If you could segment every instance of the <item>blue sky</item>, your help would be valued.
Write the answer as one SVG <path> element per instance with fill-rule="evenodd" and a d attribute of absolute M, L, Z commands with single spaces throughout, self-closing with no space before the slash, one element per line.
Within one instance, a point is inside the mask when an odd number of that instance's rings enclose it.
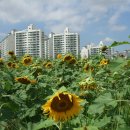
<path fill-rule="evenodd" d="M 62 33 L 65 27 L 69 27 L 71 32 L 77 32 L 81 35 L 80 36 L 81 47 L 86 45 L 92 42 L 98 44 L 101 40 L 106 44 L 108 45 L 114 41 L 130 41 L 128 37 L 129 34 L 130 36 L 130 0 L 0 0 L 0 39 L 1 39 L 5 36 L 13 29 L 22 30 L 26 28 L 30 24 L 34 24 L 37 28 L 41 28 L 45 33 L 47 35 L 51 32 L 58 33 Z M 130 45 L 126 45 L 116 48 L 121 51 L 125 49 L 130 49 Z"/>

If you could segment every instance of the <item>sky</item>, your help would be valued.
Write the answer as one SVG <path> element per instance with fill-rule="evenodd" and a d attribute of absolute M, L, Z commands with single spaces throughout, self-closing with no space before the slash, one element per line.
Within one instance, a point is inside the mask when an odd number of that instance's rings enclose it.
<path fill-rule="evenodd" d="M 69 27 L 70 31 L 72 32 L 76 32 L 80 34 L 80 42 L 81 48 L 86 45 L 92 43 L 98 44 L 102 40 L 106 45 L 110 45 L 113 41 L 130 41 L 130 38 L 127 37 L 130 35 L 130 0 L 0 0 L 0 40 L 6 36 L 12 29 L 22 30 L 26 29 L 29 24 L 33 24 L 38 28 L 42 29 L 47 36 L 50 32 L 59 33 L 63 33 L 65 27 Z M 122 51 L 126 49 L 130 49 L 130 45 L 121 45 L 121 46 L 114 48 L 117 50 Z"/>

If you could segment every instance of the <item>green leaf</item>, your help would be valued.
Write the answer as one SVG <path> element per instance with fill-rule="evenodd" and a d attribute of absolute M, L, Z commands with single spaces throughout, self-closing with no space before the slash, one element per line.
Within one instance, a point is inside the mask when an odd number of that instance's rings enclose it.
<path fill-rule="evenodd" d="M 103 111 L 105 106 L 102 104 L 92 104 L 94 105 L 90 105 L 88 109 L 88 113 L 90 114 L 94 114 L 99 113 L 100 115 Z"/>
<path fill-rule="evenodd" d="M 7 123 L 3 121 L 0 121 L 0 130 L 5 130 L 6 126 L 7 128 Z"/>
<path fill-rule="evenodd" d="M 73 130 L 85 130 L 85 128 L 83 127 L 79 127 L 77 128 L 73 128 Z"/>
<path fill-rule="evenodd" d="M 95 126 L 87 126 L 87 130 L 100 130 Z"/>
<path fill-rule="evenodd" d="M 100 114 L 104 111 L 105 105 L 108 106 L 116 107 L 117 105 L 117 104 L 116 100 L 112 99 L 112 97 L 111 93 L 106 93 L 102 95 L 101 95 L 97 98 L 95 99 L 94 104 L 90 105 L 88 109 L 88 113 L 93 114 L 99 113 Z"/>
<path fill-rule="evenodd" d="M 15 102 L 15 103 L 20 105 L 24 103 L 21 99 L 14 95 L 11 95 L 10 98 L 11 100 Z"/>
<path fill-rule="evenodd" d="M 22 74 L 25 75 L 29 75 L 30 74 L 30 70 L 29 69 L 25 69 Z"/>
<path fill-rule="evenodd" d="M 32 130 L 32 122 L 29 122 L 27 125 L 28 130 Z"/>
<path fill-rule="evenodd" d="M 115 41 L 108 47 L 113 47 L 126 44 L 130 44 L 130 43 L 126 41 L 121 42 L 117 42 Z"/>
<path fill-rule="evenodd" d="M 120 127 L 115 130 L 130 130 L 130 126 L 123 126 L 125 127 Z"/>
<path fill-rule="evenodd" d="M 106 93 L 102 95 L 101 95 L 97 98 L 96 98 L 94 102 L 107 105 L 107 106 L 112 105 L 110 106 L 116 107 L 117 103 L 116 100 L 112 99 L 112 97 L 111 93 Z"/>
<path fill-rule="evenodd" d="M 114 72 L 115 71 L 120 71 L 122 68 L 127 62 L 128 61 L 124 59 L 119 57 L 120 58 L 115 59 L 117 60 L 111 61 L 111 62 L 110 66 L 109 64 L 110 70 Z"/>
<path fill-rule="evenodd" d="M 17 92 L 18 97 L 23 100 L 26 100 L 27 98 L 27 94 L 25 90 L 21 90 Z"/>
<path fill-rule="evenodd" d="M 44 121 L 42 121 L 39 123 L 37 123 L 33 124 L 32 130 L 38 130 L 44 128 L 50 127 L 50 126 L 54 125 L 54 121 L 52 119 L 48 119 Z"/>
<path fill-rule="evenodd" d="M 47 85 L 47 83 L 39 83 L 39 87 L 40 86 L 45 88 Z"/>
<path fill-rule="evenodd" d="M 76 117 L 78 118 L 74 118 L 69 122 L 73 125 L 81 124 L 80 123 L 80 118 Z"/>
<path fill-rule="evenodd" d="M 109 123 L 110 123 L 111 119 L 111 117 L 108 117 L 106 116 L 102 119 L 98 120 L 94 120 L 94 126 L 97 126 L 98 128 L 103 127 Z"/>
<path fill-rule="evenodd" d="M 62 86 L 64 87 L 62 87 L 57 91 L 63 92 L 67 91 L 66 87 Z"/>
<path fill-rule="evenodd" d="M 36 108 L 33 107 L 31 108 L 26 111 L 26 116 L 33 117 L 36 113 Z"/>
<path fill-rule="evenodd" d="M 106 72 L 105 71 L 104 69 L 100 69 L 96 74 L 97 75 L 99 75 Z"/>
<path fill-rule="evenodd" d="M 116 123 L 117 121 L 120 126 L 124 124 L 125 124 L 125 122 L 122 116 L 120 115 L 116 115 L 113 117 L 116 121 Z"/>

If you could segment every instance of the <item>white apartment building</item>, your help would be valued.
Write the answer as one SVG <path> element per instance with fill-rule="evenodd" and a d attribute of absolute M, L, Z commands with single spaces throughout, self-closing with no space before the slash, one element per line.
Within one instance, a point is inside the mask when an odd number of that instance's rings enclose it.
<path fill-rule="evenodd" d="M 49 54 L 54 58 L 52 59 L 56 58 L 57 54 L 60 54 L 65 55 L 67 53 L 71 53 L 77 57 L 79 56 L 80 48 L 80 41 L 79 34 L 77 33 L 71 33 L 69 30 L 69 28 L 65 28 L 64 33 L 56 34 L 52 33 L 50 36 L 49 45 L 50 50 L 49 48 Z"/>
<path fill-rule="evenodd" d="M 104 42 L 100 41 L 99 45 L 96 45 L 93 43 L 90 44 L 85 47 L 84 46 L 81 50 L 80 56 L 81 54 L 81 58 L 88 58 L 88 57 L 96 55 L 100 53 L 101 51 L 101 47 L 105 45 L 102 43 Z M 113 48 L 109 48 L 104 52 L 106 53 L 104 53 L 107 58 L 110 58 L 114 53 L 114 52 Z"/>
<path fill-rule="evenodd" d="M 67 53 L 71 53 L 76 56 L 78 57 L 79 56 L 80 48 L 80 41 L 79 34 L 70 32 L 68 28 L 65 29 L 63 33 L 58 34 L 52 33 L 47 37 L 42 30 L 38 29 L 32 24 L 30 24 L 27 29 L 20 31 L 16 31 L 12 32 L 6 37 L 1 41 L 1 57 L 6 57 L 8 51 L 12 50 L 16 53 L 14 54 L 19 57 L 24 55 L 25 54 L 29 54 L 35 57 L 40 57 L 45 59 L 54 58 L 52 59 L 56 58 L 57 54 L 61 54 L 64 55 Z"/>
<path fill-rule="evenodd" d="M 44 50 L 45 54 L 44 52 L 45 58 L 45 59 L 49 59 L 49 40 L 48 36 L 44 35 Z"/>
<path fill-rule="evenodd" d="M 32 55 L 30 56 L 45 58 L 45 51 L 44 47 L 45 49 L 44 38 L 44 32 L 42 30 L 38 29 L 32 24 L 30 24 L 27 29 L 21 31 L 17 31 L 15 34 L 15 49 L 16 47 L 15 52 L 16 56 L 22 56 L 27 53 L 28 54 Z"/>
<path fill-rule="evenodd" d="M 49 37 L 45 35 L 44 36 L 44 49 L 45 55 L 45 59 L 52 59 L 53 57 L 53 34 L 55 33 L 51 33 L 50 35 L 49 33 Z"/>
<path fill-rule="evenodd" d="M 14 51 L 15 53 L 15 34 L 16 30 L 12 30 L 11 33 L 10 33 L 0 42 L 1 54 L 2 59 L 3 58 L 7 58 L 8 56 L 8 52 L 10 51 Z"/>

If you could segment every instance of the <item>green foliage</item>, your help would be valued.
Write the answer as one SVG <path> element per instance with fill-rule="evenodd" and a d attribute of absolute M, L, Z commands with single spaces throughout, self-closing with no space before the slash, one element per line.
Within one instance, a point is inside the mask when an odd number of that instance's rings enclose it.
<path fill-rule="evenodd" d="M 85 101 L 81 104 L 83 108 L 79 115 L 65 122 L 63 122 L 62 127 L 63 130 L 129 130 L 130 128 L 130 91 L 130 68 L 129 61 L 122 58 L 109 59 L 109 63 L 105 65 L 100 65 L 100 61 L 104 58 L 104 55 L 99 55 L 86 60 L 80 59 L 76 59 L 76 63 L 72 64 L 69 64 L 61 59 L 50 60 L 52 67 L 48 68 L 44 65 L 47 61 L 40 59 L 33 59 L 33 64 L 26 66 L 22 65 L 20 58 L 15 61 L 8 59 L 0 69 L 0 130 L 56 130 L 60 129 L 60 122 L 55 122 L 45 114 L 43 114 L 41 107 L 52 95 L 58 91 L 62 92 L 65 91 L 70 92 L 75 94 Z M 36 83 L 24 84 L 16 81 L 15 78 L 27 76 L 31 81 L 36 79 Z M 18 68 L 7 67 L 7 63 L 11 61 L 18 65 Z M 84 71 L 84 67 L 88 62 L 90 69 L 92 66 L 93 70 L 89 69 L 89 72 Z M 111 47 L 118 45 L 125 44 L 128 42 L 118 43 L 114 42 Z"/>
<path fill-rule="evenodd" d="M 117 42 L 115 41 L 108 47 L 113 47 L 126 44 L 130 44 L 130 42 L 125 41 L 121 42 Z"/>

